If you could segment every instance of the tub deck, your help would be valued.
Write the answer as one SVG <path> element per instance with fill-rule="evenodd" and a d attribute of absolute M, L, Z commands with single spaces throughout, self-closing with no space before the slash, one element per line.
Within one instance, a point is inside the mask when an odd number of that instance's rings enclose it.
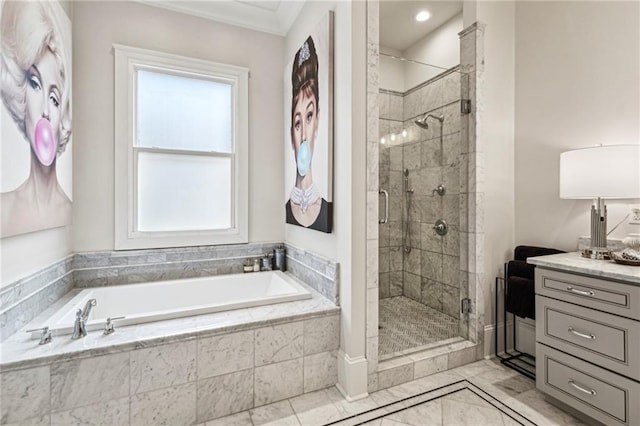
<path fill-rule="evenodd" d="M 59 361 L 64 361 L 126 351 L 135 349 L 227 333 L 310 318 L 336 315 L 341 309 L 307 285 L 290 274 L 284 273 L 287 277 L 295 281 L 309 291 L 312 297 L 308 299 L 232 310 L 134 325 L 116 326 L 116 332 L 105 337 L 99 330 L 89 332 L 87 337 L 72 341 L 68 335 L 54 336 L 52 343 L 40 346 L 25 330 L 39 326 L 78 294 L 82 289 L 74 289 L 24 327 L 3 342 L 0 351 L 0 372 L 8 371 L 48 364 Z"/>

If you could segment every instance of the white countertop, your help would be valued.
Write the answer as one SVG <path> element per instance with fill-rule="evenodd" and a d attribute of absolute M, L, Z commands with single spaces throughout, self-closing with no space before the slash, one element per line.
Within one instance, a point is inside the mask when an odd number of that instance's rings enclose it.
<path fill-rule="evenodd" d="M 566 253 L 527 258 L 527 263 L 533 264 L 539 267 L 582 274 L 602 278 L 622 281 L 633 284 L 640 285 L 640 266 L 630 266 L 618 264 L 611 260 L 596 260 L 582 257 L 580 253 L 576 252 Z"/>

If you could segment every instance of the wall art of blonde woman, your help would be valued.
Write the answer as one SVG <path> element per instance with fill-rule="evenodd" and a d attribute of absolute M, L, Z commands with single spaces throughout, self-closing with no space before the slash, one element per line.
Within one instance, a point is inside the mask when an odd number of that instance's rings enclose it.
<path fill-rule="evenodd" d="M 4 1 L 0 10 L 0 93 L 2 100 L 2 128 L 0 149 L 2 166 L 0 202 L 1 219 L 0 236 L 6 237 L 70 224 L 72 207 L 71 102 L 71 22 L 58 2 Z"/>

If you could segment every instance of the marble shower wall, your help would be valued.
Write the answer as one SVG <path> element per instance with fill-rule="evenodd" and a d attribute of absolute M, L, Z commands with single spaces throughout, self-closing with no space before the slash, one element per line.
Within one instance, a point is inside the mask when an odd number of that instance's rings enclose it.
<path fill-rule="evenodd" d="M 379 124 L 380 140 L 379 169 L 380 188 L 389 191 L 389 223 L 379 225 L 380 268 L 379 283 L 379 298 L 403 295 L 454 317 L 459 318 L 460 294 L 460 247 L 459 238 L 460 216 L 460 184 L 461 180 L 460 159 L 461 151 L 460 76 L 457 66 L 404 93 L 393 92 L 381 88 L 379 92 Z M 408 236 L 403 243 L 403 222 L 407 221 L 407 206 L 403 172 L 409 170 L 409 188 L 414 190 L 408 210 Z M 441 124 L 436 119 L 428 119 L 429 129 L 421 129 L 413 122 L 427 113 L 445 118 L 442 127 L 442 140 L 440 133 Z M 432 227 L 437 219 L 443 219 L 449 224 L 449 233 L 443 237 L 437 235 Z M 447 190 L 443 197 L 431 192 L 440 184 L 444 184 Z M 404 243 L 412 248 L 410 253 L 403 253 Z M 382 198 L 379 205 L 384 209 Z"/>

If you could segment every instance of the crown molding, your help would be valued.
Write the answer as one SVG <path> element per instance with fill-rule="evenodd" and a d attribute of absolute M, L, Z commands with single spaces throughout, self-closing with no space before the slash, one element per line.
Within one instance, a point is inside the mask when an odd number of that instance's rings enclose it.
<path fill-rule="evenodd" d="M 132 0 L 150 6 L 164 8 L 175 12 L 187 14 L 215 21 L 281 36 L 286 36 L 291 26 L 303 7 L 306 0 L 298 0 L 290 1 L 282 0 L 275 11 L 255 5 L 234 0 L 210 1 L 155 0 Z"/>

